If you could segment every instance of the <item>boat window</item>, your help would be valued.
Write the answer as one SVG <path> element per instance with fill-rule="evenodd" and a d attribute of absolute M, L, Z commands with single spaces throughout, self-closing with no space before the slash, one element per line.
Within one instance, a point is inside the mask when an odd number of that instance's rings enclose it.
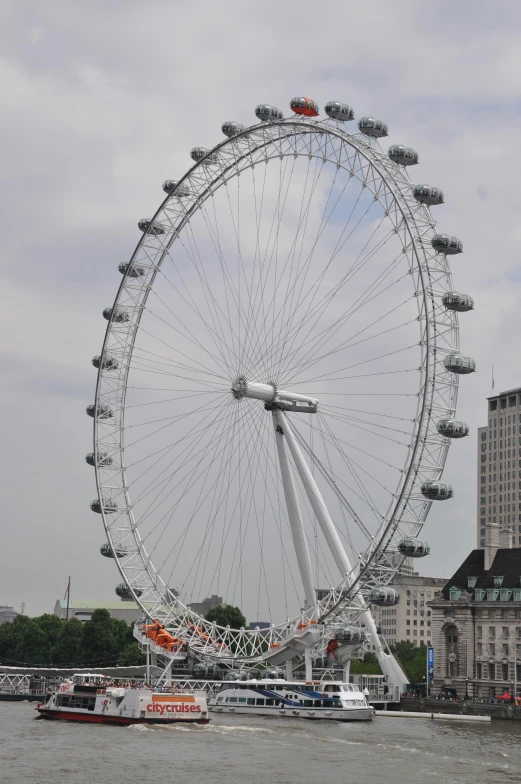
<path fill-rule="evenodd" d="M 237 699 L 238 703 L 246 704 L 247 700 L 247 698 L 245 697 L 241 697 Z"/>
<path fill-rule="evenodd" d="M 230 703 L 237 703 L 237 697 L 230 697 L 229 700 Z"/>
<path fill-rule="evenodd" d="M 266 699 L 266 705 L 268 706 L 272 706 L 274 705 L 274 701 L 275 700 L 267 698 L 269 699 Z"/>
<path fill-rule="evenodd" d="M 259 706 L 264 706 L 265 704 L 265 699 L 263 698 L 257 698 L 256 701 L 256 705 Z"/>
<path fill-rule="evenodd" d="M 255 698 L 247 698 L 247 704 L 250 705 L 255 705 Z"/>
<path fill-rule="evenodd" d="M 313 700 L 305 700 L 307 699 L 303 700 L 303 706 L 306 707 L 313 707 Z"/>
<path fill-rule="evenodd" d="M 333 701 L 331 700 L 323 700 L 323 707 L 327 708 L 331 708 L 333 703 Z"/>
<path fill-rule="evenodd" d="M 334 700 L 333 703 L 333 707 L 336 708 L 340 708 L 342 707 L 342 703 L 338 700 Z"/>
<path fill-rule="evenodd" d="M 318 699 L 319 700 L 314 700 L 314 706 L 317 707 L 321 707 L 322 703 L 322 701 Z"/>

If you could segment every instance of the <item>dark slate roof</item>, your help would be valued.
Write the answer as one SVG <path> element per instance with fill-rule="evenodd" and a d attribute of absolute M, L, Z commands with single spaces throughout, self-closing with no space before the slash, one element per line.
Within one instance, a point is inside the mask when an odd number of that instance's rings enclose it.
<path fill-rule="evenodd" d="M 450 587 L 456 587 L 462 590 L 468 590 L 468 577 L 479 577 L 474 588 L 481 589 L 494 588 L 494 576 L 504 576 L 501 588 L 521 588 L 521 548 L 513 549 L 498 549 L 490 570 L 486 571 L 484 567 L 484 550 L 473 550 L 456 572 L 448 581 L 442 591 L 443 597 L 448 600 Z"/>

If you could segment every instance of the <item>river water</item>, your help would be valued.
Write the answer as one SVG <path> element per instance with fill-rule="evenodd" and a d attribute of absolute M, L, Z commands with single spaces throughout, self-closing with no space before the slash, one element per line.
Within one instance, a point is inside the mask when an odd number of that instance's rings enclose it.
<path fill-rule="evenodd" d="M 133 727 L 115 727 L 35 720 L 35 704 L 1 702 L 0 707 L 0 783 L 5 784 L 157 784 L 191 782 L 198 784 L 393 784 L 442 782 L 446 784 L 501 784 L 521 781 L 521 722 L 498 721 L 488 724 L 397 718 L 376 718 L 371 724 L 302 721 L 267 717 L 215 716 L 209 726 Z"/>

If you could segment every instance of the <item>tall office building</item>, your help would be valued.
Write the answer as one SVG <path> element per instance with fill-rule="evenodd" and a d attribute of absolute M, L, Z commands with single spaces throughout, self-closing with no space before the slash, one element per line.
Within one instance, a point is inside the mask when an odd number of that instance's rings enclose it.
<path fill-rule="evenodd" d="M 478 429 L 477 500 L 477 547 L 482 549 L 499 535 L 499 547 L 521 547 L 521 387 L 488 398 L 488 425 Z"/>

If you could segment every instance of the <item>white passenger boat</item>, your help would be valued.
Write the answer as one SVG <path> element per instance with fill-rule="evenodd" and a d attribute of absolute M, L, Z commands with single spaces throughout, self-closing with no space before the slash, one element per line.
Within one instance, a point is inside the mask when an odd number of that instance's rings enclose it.
<path fill-rule="evenodd" d="M 371 721 L 375 712 L 357 685 L 333 681 L 287 682 L 283 680 L 266 679 L 258 680 L 254 679 L 223 684 L 219 692 L 209 699 L 209 710 L 213 712 L 274 716 L 289 718 L 322 719 L 342 721 Z"/>
<path fill-rule="evenodd" d="M 176 722 L 205 724 L 209 722 L 207 699 L 205 691 L 196 689 L 194 693 L 174 692 L 157 692 L 151 689 L 131 686 L 107 685 L 106 679 L 99 675 L 75 675 L 61 684 L 58 691 L 47 696 L 44 702 L 38 705 L 39 718 L 95 723 L 128 725 L 141 723 L 154 724 L 171 724 Z"/>

